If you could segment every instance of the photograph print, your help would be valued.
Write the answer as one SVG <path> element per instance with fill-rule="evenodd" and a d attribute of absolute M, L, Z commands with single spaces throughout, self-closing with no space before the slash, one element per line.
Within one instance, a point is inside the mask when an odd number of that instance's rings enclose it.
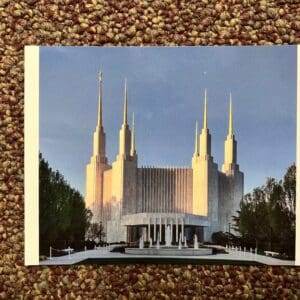
<path fill-rule="evenodd" d="M 296 205 L 296 116 L 297 88 L 297 46 L 223 47 L 39 47 L 39 90 L 38 205 L 38 248 L 39 264 L 137 263 L 141 262 L 214 264 L 295 265 Z"/>

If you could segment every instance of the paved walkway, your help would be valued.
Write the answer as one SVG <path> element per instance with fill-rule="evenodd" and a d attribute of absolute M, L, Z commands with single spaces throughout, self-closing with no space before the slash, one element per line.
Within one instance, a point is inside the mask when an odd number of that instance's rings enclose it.
<path fill-rule="evenodd" d="M 126 254 L 115 252 L 111 252 L 105 247 L 94 250 L 89 250 L 81 252 L 71 253 L 73 254 L 58 257 L 54 257 L 51 259 L 44 260 L 40 262 L 40 265 L 71 265 L 90 258 L 109 258 L 113 259 L 115 258 L 119 259 L 124 258 L 135 258 L 133 257 L 142 258 L 152 257 L 154 256 L 140 255 L 134 255 Z M 185 258 L 189 259 L 210 260 L 228 260 L 247 261 L 251 261 L 260 263 L 268 265 L 280 265 L 293 266 L 295 265 L 295 261 L 282 260 L 266 256 L 256 254 L 252 253 L 235 250 L 227 250 L 228 254 L 221 254 L 202 256 L 180 256 L 180 259 Z M 163 256 L 165 258 L 178 258 L 175 256 Z M 158 257 L 162 257 L 162 256 L 155 256 Z"/>

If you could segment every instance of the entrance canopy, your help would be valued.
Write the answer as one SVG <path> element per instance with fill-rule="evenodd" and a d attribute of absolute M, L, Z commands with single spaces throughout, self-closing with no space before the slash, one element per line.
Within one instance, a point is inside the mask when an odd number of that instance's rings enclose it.
<path fill-rule="evenodd" d="M 135 213 L 137 214 L 123 215 L 121 219 L 121 225 L 126 226 L 140 225 L 157 224 L 161 223 L 164 224 L 179 224 L 184 223 L 184 225 L 197 226 L 207 227 L 211 225 L 208 217 L 182 213 Z"/>

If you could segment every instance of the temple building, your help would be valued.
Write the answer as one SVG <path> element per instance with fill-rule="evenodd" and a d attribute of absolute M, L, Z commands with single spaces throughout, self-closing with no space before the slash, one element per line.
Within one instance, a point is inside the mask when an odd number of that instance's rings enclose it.
<path fill-rule="evenodd" d="M 207 109 L 207 97 L 205 89 L 204 101 L 203 124 L 200 134 L 198 134 L 197 122 L 195 132 L 195 149 L 191 157 L 191 167 L 152 167 L 138 166 L 138 155 L 135 145 L 135 132 L 134 115 L 130 130 L 127 118 L 127 86 L 125 82 L 123 120 L 119 134 L 119 152 L 114 162 L 109 163 L 106 154 L 106 137 L 103 125 L 102 92 L 102 73 L 99 73 L 98 121 L 93 137 L 93 154 L 86 168 L 86 193 L 85 197 L 86 205 L 93 213 L 92 222 L 103 223 L 107 242 L 130 242 L 137 241 L 141 236 L 147 241 L 151 236 L 153 243 L 159 239 L 163 244 L 165 230 L 169 224 L 171 229 L 172 242 L 175 243 L 182 239 L 192 240 L 196 233 L 199 241 L 210 241 L 212 233 L 218 231 L 227 231 L 231 218 L 239 208 L 239 204 L 243 196 L 244 176 L 237 163 L 237 144 L 233 131 L 232 101 L 230 96 L 229 119 L 228 131 L 224 147 L 224 162 L 220 172 L 211 153 L 211 136 L 208 128 Z"/>

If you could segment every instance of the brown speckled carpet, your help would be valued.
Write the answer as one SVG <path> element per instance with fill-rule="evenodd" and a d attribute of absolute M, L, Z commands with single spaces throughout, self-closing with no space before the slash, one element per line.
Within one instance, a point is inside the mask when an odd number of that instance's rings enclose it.
<path fill-rule="evenodd" d="M 300 299 L 300 269 L 296 267 L 241 266 L 217 265 L 137 265 L 87 265 L 67 267 L 24 267 L 23 255 L 24 241 L 24 198 L 23 193 L 24 163 L 23 159 L 24 143 L 23 133 L 24 115 L 23 69 L 24 45 L 192 45 L 252 45 L 295 44 L 300 43 L 300 0 L 257 1 L 253 0 L 197 0 L 185 1 L 167 0 L 163 1 L 147 0 L 120 1 L 94 0 L 90 1 L 70 0 L 0 0 L 0 168 L 0 299 L 197 299 Z"/>

